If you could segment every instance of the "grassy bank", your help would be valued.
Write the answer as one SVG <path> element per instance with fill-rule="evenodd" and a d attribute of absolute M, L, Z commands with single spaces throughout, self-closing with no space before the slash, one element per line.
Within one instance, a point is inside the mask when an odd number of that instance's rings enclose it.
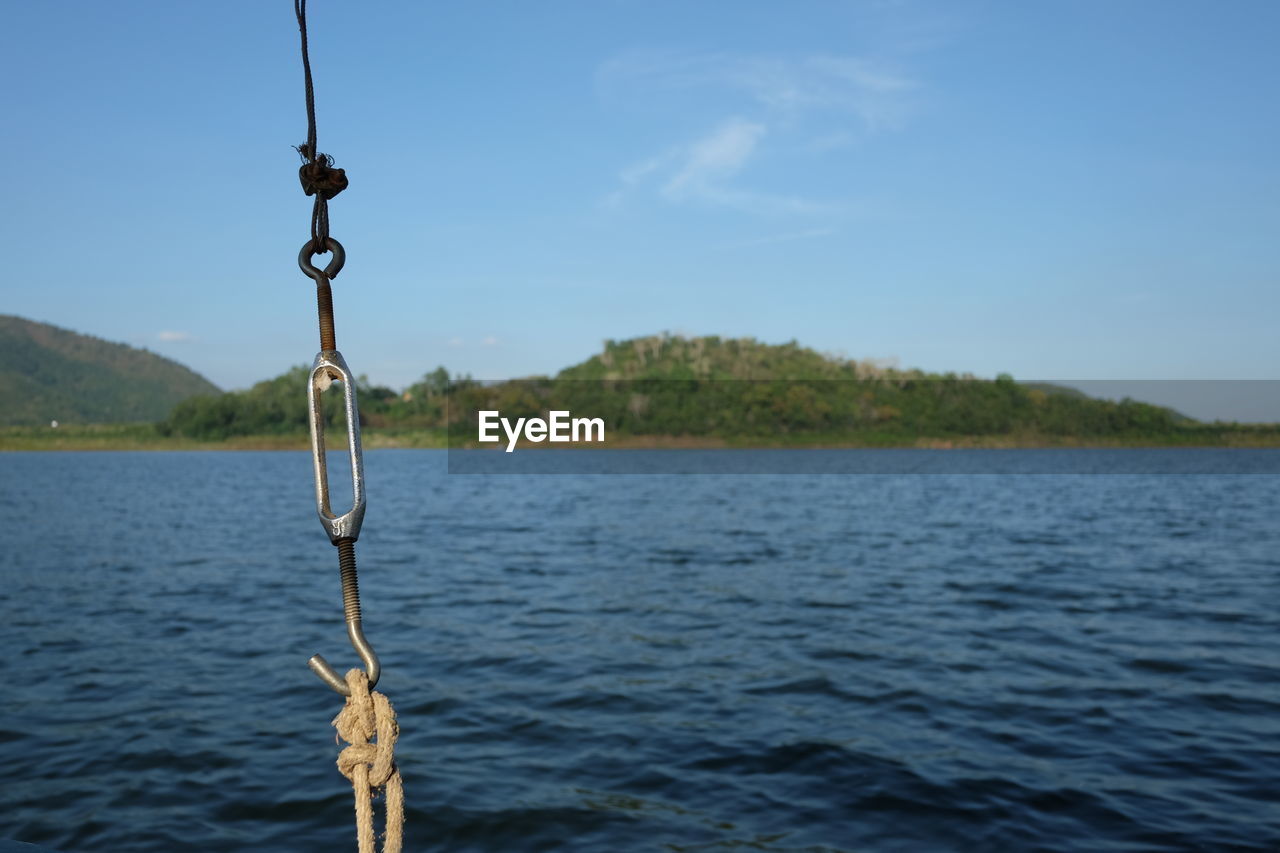
<path fill-rule="evenodd" d="M 216 441 L 206 441 L 173 435 L 163 435 L 151 424 L 86 424 L 82 425 L 60 425 L 57 429 L 46 427 L 0 427 L 0 451 L 156 451 L 181 450 L 309 450 L 311 442 L 306 432 L 238 436 Z M 444 448 L 446 444 L 443 430 L 392 430 L 363 430 L 362 443 L 366 449 L 393 448 Z M 338 436 L 332 436 L 331 442 L 342 441 Z"/>
<path fill-rule="evenodd" d="M 723 438 L 711 436 L 610 435 L 606 444 L 579 445 L 591 448 L 636 449 L 793 448 L 1020 448 L 1227 447 L 1280 448 L 1280 425 L 1233 425 L 1201 424 L 1163 433 L 1090 437 L 1034 434 L 920 436 L 894 432 L 826 433 L 801 433 Z M 242 436 L 216 441 L 205 441 L 173 435 L 163 435 L 151 424 L 93 424 L 50 427 L 0 427 L 0 451 L 63 451 L 264 450 L 309 450 L 309 436 L 304 432 Z M 368 450 L 391 448 L 441 449 L 448 446 L 448 437 L 442 429 L 367 428 L 361 432 L 363 445 Z M 543 448 L 549 445 L 521 442 L 520 448 Z M 334 435 L 331 440 L 335 448 L 341 439 Z M 470 440 L 461 446 L 480 446 Z"/>
<path fill-rule="evenodd" d="M 251 450 L 302 449 L 310 446 L 307 435 L 271 435 L 238 437 L 222 441 L 203 441 L 177 436 L 162 436 L 152 423 L 137 424 L 97 424 L 61 425 L 57 428 L 43 427 L 0 427 L 0 451 L 81 451 L 104 450 L 114 451 L 169 450 Z"/>

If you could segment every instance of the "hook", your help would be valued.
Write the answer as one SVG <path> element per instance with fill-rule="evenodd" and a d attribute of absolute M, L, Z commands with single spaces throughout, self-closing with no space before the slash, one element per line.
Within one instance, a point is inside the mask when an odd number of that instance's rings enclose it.
<path fill-rule="evenodd" d="M 363 633 L 354 547 L 355 539 L 343 538 L 337 542 L 342 585 L 344 609 L 349 640 L 365 665 L 370 687 L 375 686 L 380 676 L 380 661 Z M 321 655 L 316 654 L 309 659 L 308 664 L 312 671 L 336 691 L 345 696 L 350 696 L 350 690 L 345 680 L 327 662 Z"/>
<path fill-rule="evenodd" d="M 348 635 L 352 645 L 359 654 L 369 678 L 369 687 L 373 688 L 377 683 L 380 676 L 380 661 L 365 637 L 359 619 L 353 620 L 348 619 L 347 624 Z M 350 689 L 346 682 L 320 654 L 315 654 L 308 661 L 309 668 L 335 691 L 345 696 L 350 696 Z"/>

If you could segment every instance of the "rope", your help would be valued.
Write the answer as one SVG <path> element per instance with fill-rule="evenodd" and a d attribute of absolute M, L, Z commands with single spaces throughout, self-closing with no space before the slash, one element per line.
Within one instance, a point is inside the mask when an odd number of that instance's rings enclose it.
<path fill-rule="evenodd" d="M 332 722 L 341 737 L 350 743 L 340 754 L 337 761 L 338 770 L 353 783 L 359 853 L 375 853 L 375 837 L 372 805 L 373 789 L 385 788 L 385 832 L 383 842 L 383 853 L 401 853 L 403 831 L 403 785 L 393 754 L 398 728 L 394 711 L 389 701 L 383 694 L 369 689 L 367 673 L 353 668 L 345 677 L 351 692 L 343 709 Z M 368 742 L 376 733 L 377 743 Z"/>
<path fill-rule="evenodd" d="M 333 168 L 333 157 L 317 152 L 317 136 L 313 84 L 309 58 L 306 19 L 306 0 L 293 0 L 301 36 L 301 49 L 305 79 L 305 92 L 308 121 L 308 134 L 306 142 L 295 148 L 303 158 L 303 164 L 299 170 L 299 178 L 305 194 L 309 196 L 315 196 L 312 215 L 311 234 L 314 245 L 321 254 L 325 252 L 329 233 L 328 201 L 349 186 L 345 170 Z"/>

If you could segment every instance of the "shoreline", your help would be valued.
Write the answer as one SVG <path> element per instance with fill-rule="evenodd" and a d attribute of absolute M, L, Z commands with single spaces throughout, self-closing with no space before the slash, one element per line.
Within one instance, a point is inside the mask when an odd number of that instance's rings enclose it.
<path fill-rule="evenodd" d="M 560 449 L 632 450 L 783 449 L 1043 449 L 1238 448 L 1257 449 L 1280 448 L 1280 425 L 1210 426 L 1173 434 L 1105 437 L 1049 436 L 1032 434 L 939 436 L 870 435 L 852 438 L 836 435 L 798 435 L 729 437 L 651 435 L 615 436 L 602 443 L 559 444 L 552 448 L 545 444 L 522 441 L 516 447 L 521 450 Z M 148 424 L 63 426 L 59 427 L 0 427 L 0 452 L 99 451 L 310 451 L 309 434 L 240 436 L 214 441 L 160 435 Z M 450 441 L 443 430 L 390 430 L 366 428 L 362 432 L 362 449 L 450 449 Z M 475 441 L 452 444 L 452 449 L 481 449 Z M 501 452 L 490 446 L 483 449 Z"/>

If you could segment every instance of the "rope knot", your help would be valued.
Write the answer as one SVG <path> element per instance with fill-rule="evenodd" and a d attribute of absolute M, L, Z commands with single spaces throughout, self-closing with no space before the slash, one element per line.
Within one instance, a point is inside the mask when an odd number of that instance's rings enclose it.
<path fill-rule="evenodd" d="M 350 744 L 340 752 L 337 762 L 338 770 L 352 782 L 355 789 L 358 835 L 361 853 L 372 853 L 373 836 L 371 802 L 373 788 L 386 787 L 386 833 L 383 853 L 399 852 L 403 821 L 403 792 L 401 779 L 393 754 L 399 731 L 394 711 L 388 699 L 379 692 L 370 692 L 367 673 L 354 668 L 347 673 L 346 680 L 350 690 L 345 706 L 333 721 L 339 735 Z M 369 740 L 376 736 L 376 743 Z"/>
<path fill-rule="evenodd" d="M 333 168 L 333 158 L 325 154 L 316 154 L 310 157 L 306 146 L 299 146 L 298 150 L 307 161 L 299 168 L 299 177 L 304 193 L 308 196 L 317 195 L 327 201 L 331 199 L 348 187 L 349 182 L 345 174 L 345 169 Z"/>

